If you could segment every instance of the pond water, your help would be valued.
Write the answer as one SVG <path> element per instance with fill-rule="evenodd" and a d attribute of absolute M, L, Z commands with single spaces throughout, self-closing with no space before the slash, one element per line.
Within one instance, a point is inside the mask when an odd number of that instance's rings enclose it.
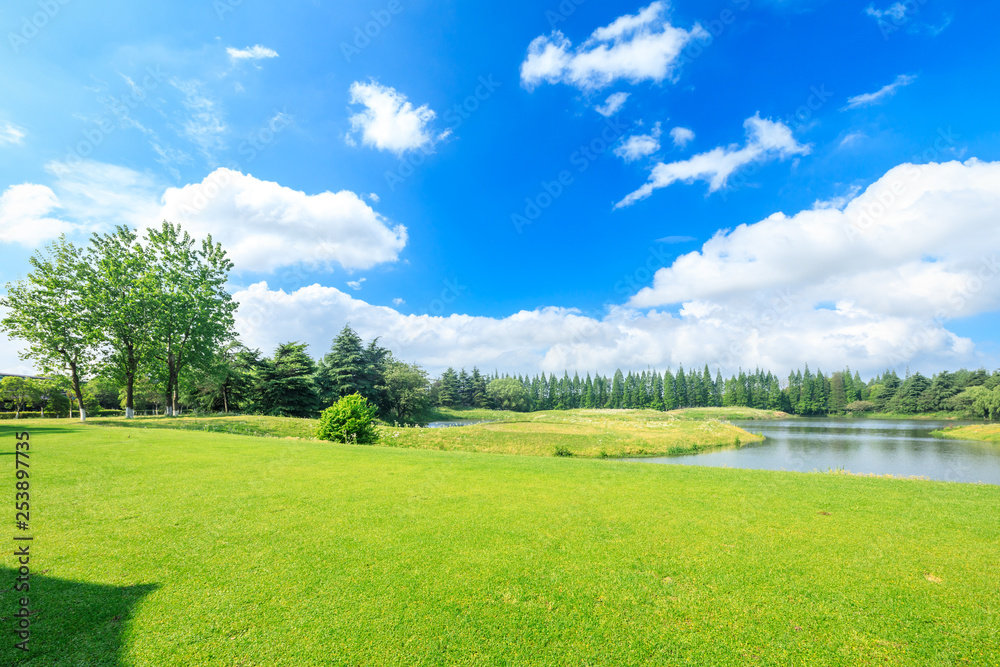
<path fill-rule="evenodd" d="M 460 420 L 443 421 L 431 422 L 426 425 L 426 428 L 443 428 L 463 426 L 484 423 L 488 423 L 489 420 L 460 419 Z"/>
<path fill-rule="evenodd" d="M 960 423 L 922 420 L 816 419 L 792 419 L 772 421 L 732 421 L 746 430 L 766 437 L 765 441 L 745 446 L 693 455 L 637 459 L 645 462 L 775 470 L 808 471 L 840 468 L 855 473 L 891 474 L 897 476 L 921 476 L 936 480 L 1000 484 L 1000 445 L 985 442 L 953 440 L 931 437 L 930 431 Z"/>

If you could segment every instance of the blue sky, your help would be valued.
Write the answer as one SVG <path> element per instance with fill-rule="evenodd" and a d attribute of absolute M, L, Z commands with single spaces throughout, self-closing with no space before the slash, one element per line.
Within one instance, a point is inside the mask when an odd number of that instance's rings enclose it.
<path fill-rule="evenodd" d="M 139 7 L 132 2 L 10 1 L 0 9 L 0 156 L 0 280 L 23 276 L 30 253 L 62 231 L 78 240 L 116 224 L 150 225 L 165 217 L 223 241 L 236 262 L 231 288 L 241 303 L 239 331 L 247 343 L 266 352 L 282 340 L 305 340 L 318 357 L 347 320 L 365 337 L 379 335 L 398 354 L 436 371 L 449 365 L 520 371 L 599 370 L 709 364 L 726 372 L 758 364 L 782 373 L 801 363 L 874 372 L 887 366 L 927 370 L 997 364 L 1000 291 L 992 250 L 1000 248 L 996 217 L 1000 183 L 997 73 L 1000 53 L 990 29 L 1000 18 L 995 4 L 938 0 L 847 2 L 795 0 L 637 3 L 582 1 L 468 3 L 397 0 L 279 5 L 248 0 L 205 0 Z M 23 369 L 12 340 L 0 360 L 5 370 Z"/>

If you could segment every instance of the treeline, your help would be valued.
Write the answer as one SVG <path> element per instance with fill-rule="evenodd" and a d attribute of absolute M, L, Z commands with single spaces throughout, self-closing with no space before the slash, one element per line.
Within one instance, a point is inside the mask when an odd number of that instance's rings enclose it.
<path fill-rule="evenodd" d="M 165 221 L 159 229 L 148 229 L 143 238 L 127 227 L 117 227 L 114 232 L 93 236 L 86 248 L 78 248 L 63 236 L 29 259 L 31 270 L 26 278 L 7 285 L 0 304 L 8 309 L 0 325 L 6 333 L 29 343 L 24 359 L 30 359 L 57 382 L 65 382 L 78 407 L 86 413 L 83 383 L 89 378 L 102 377 L 124 389 L 126 415 L 132 416 L 136 392 L 144 382 L 153 384 L 163 396 L 167 412 L 178 409 L 181 380 L 187 373 L 210 366 L 219 349 L 233 339 L 233 314 L 237 306 L 224 287 L 232 266 L 221 246 L 209 237 L 199 243 L 179 227 Z"/>
<path fill-rule="evenodd" d="M 890 370 L 866 382 L 848 369 L 827 375 L 804 368 L 783 379 L 760 369 L 724 379 L 719 371 L 652 370 L 604 375 L 516 375 L 449 369 L 432 381 L 420 366 L 397 359 L 375 339 L 365 344 L 351 326 L 344 327 L 325 356 L 315 362 L 301 342 L 282 343 L 269 358 L 244 346 L 234 332 L 235 303 L 225 288 L 232 265 L 221 246 L 209 237 L 199 242 L 167 221 L 160 228 L 147 230 L 144 238 L 124 226 L 104 235 L 94 235 L 86 248 L 78 248 L 63 237 L 30 258 L 31 270 L 25 279 L 9 284 L 0 305 L 7 308 L 0 329 L 29 343 L 24 358 L 34 361 L 47 377 L 43 379 L 7 377 L 0 380 L 0 401 L 17 415 L 31 408 L 65 415 L 75 403 L 82 419 L 87 412 L 124 408 L 127 418 L 137 410 L 173 414 L 182 409 L 312 417 L 341 397 L 357 393 L 369 400 L 384 421 L 419 422 L 432 406 L 535 410 L 589 408 L 673 410 L 688 407 L 733 406 L 779 410 L 799 415 L 883 413 L 913 414 L 941 412 L 994 419 L 1000 417 L 1000 371 L 966 370 L 939 373 L 930 378 L 907 372 L 903 379 Z"/>
<path fill-rule="evenodd" d="M 891 369 L 866 382 L 856 373 L 847 369 L 826 375 L 820 371 L 813 373 L 808 366 L 790 374 L 784 382 L 771 373 L 757 369 L 751 373 L 741 372 L 725 380 L 717 370 L 714 379 L 707 365 L 701 372 L 684 370 L 682 366 L 675 372 L 668 370 L 661 374 L 653 370 L 625 374 L 618 369 L 613 376 L 568 374 L 558 377 L 553 374 L 481 376 L 477 368 L 470 373 L 449 368 L 429 388 L 433 404 L 454 407 L 501 407 L 518 410 L 593 408 L 670 410 L 689 407 L 746 407 L 775 410 L 806 416 L 837 414 L 892 413 L 900 414 L 945 413 L 992 419 L 1000 418 L 1000 370 L 990 374 L 985 369 L 938 373 L 930 379 L 919 373 L 900 376 Z M 500 392 L 493 384 L 500 379 L 509 381 Z"/>
<path fill-rule="evenodd" d="M 122 409 L 130 419 L 137 410 L 176 415 L 181 409 L 228 412 L 237 411 L 274 415 L 315 416 L 339 397 L 359 392 L 374 404 L 383 418 L 410 421 L 429 406 L 429 381 L 424 370 L 396 359 L 375 340 L 365 346 L 351 328 L 346 326 L 326 357 L 315 363 L 302 343 L 282 343 L 270 358 L 243 346 L 234 330 L 235 303 L 225 288 L 232 265 L 223 248 L 209 237 L 199 242 L 178 226 L 165 221 L 161 227 L 148 229 L 143 236 L 124 226 L 105 234 L 94 234 L 86 247 L 77 247 L 63 236 L 29 258 L 31 269 L 26 277 L 7 285 L 0 304 L 8 310 L 0 323 L 2 331 L 29 344 L 22 357 L 40 367 L 44 378 L 7 377 L 0 380 L 0 401 L 17 416 L 31 407 L 54 414 L 71 414 L 74 404 L 82 420 L 89 413 Z"/>

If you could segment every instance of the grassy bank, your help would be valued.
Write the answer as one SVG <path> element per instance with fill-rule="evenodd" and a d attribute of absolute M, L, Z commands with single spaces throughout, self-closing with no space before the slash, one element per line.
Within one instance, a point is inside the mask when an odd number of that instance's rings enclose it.
<path fill-rule="evenodd" d="M 669 455 L 692 453 L 723 447 L 744 445 L 764 439 L 732 425 L 700 415 L 681 415 L 648 410 L 560 410 L 528 413 L 509 413 L 506 421 L 443 429 L 383 428 L 382 444 L 396 447 L 541 456 L 615 457 Z"/>
<path fill-rule="evenodd" d="M 180 431 L 40 423 L 31 427 L 33 651 L 26 657 L 13 651 L 13 640 L 0 644 L 0 664 L 102 667 L 180 665 L 717 665 L 996 664 L 1000 657 L 1000 590 L 995 586 L 998 487 L 588 460 L 409 450 Z M 8 584 L 0 588 L 0 614 L 9 628 L 16 597 Z M 0 577 L 13 582 L 15 560 L 6 548 Z M 0 426 L 4 453 L 12 452 L 14 424 Z"/>
<path fill-rule="evenodd" d="M 130 420 L 121 417 L 88 419 L 86 424 L 90 426 L 115 427 L 133 429 L 162 429 L 207 432 L 264 437 L 313 439 L 319 420 L 287 417 L 274 417 L 255 415 L 214 415 L 212 416 L 188 416 L 170 417 L 160 416 L 136 417 Z"/>
<path fill-rule="evenodd" d="M 383 445 L 395 447 L 537 455 L 567 455 L 591 457 L 640 456 L 693 453 L 719 447 L 742 445 L 762 439 L 729 424 L 719 423 L 719 419 L 766 419 L 785 414 L 741 408 L 705 408 L 663 412 L 638 410 L 584 410 L 519 413 L 481 409 L 463 410 L 438 408 L 424 417 L 429 421 L 487 420 L 491 423 L 452 429 L 405 428 L 387 425 L 383 429 Z M 281 417 L 216 415 L 171 417 L 97 418 L 88 420 L 87 426 L 195 431 L 264 437 L 313 439 L 318 420 Z"/>
<path fill-rule="evenodd" d="M 979 424 L 947 428 L 932 432 L 932 435 L 945 438 L 968 440 L 975 440 L 995 443 L 1000 444 L 1000 424 Z"/>
<path fill-rule="evenodd" d="M 790 414 L 780 411 L 759 409 L 744 407 L 707 407 L 705 408 L 686 408 L 665 413 L 668 415 L 683 419 L 710 419 L 733 420 L 771 420 L 793 418 Z"/>
<path fill-rule="evenodd" d="M 889 420 L 934 420 L 949 421 L 969 419 L 969 415 L 953 412 L 937 412 L 910 414 L 906 413 L 881 412 L 873 412 L 869 413 L 864 413 L 845 415 L 839 415 L 851 418 L 878 419 Z"/>

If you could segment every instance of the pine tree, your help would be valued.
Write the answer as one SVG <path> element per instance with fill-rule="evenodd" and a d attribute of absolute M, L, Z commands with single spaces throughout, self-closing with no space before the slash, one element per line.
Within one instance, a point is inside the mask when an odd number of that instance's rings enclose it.
<path fill-rule="evenodd" d="M 848 402 L 847 388 L 844 373 L 836 372 L 830 379 L 830 395 L 828 407 L 830 412 L 838 413 L 843 412 Z M 845 377 L 849 380 L 850 376 Z"/>
<path fill-rule="evenodd" d="M 654 370 L 652 373 L 652 394 L 650 408 L 654 410 L 663 411 L 664 409 L 663 392 L 663 386 L 661 376 Z"/>
<path fill-rule="evenodd" d="M 474 367 L 471 378 L 471 399 L 470 406 L 478 408 L 484 408 L 488 406 L 488 401 L 486 392 L 487 384 L 486 380 L 481 374 L 477 367 Z"/>
<path fill-rule="evenodd" d="M 676 391 L 675 380 L 674 376 L 669 369 L 664 373 L 663 388 L 663 395 L 664 409 L 667 411 L 676 410 L 679 406 Z"/>
<path fill-rule="evenodd" d="M 625 398 L 625 379 L 620 369 L 617 369 L 613 378 L 609 403 L 609 407 L 617 409 L 623 407 Z"/>
<path fill-rule="evenodd" d="M 688 388 L 682 364 L 680 366 L 675 378 L 675 391 L 677 399 L 677 403 L 679 408 L 689 407 L 690 405 L 688 394 Z"/>
<path fill-rule="evenodd" d="M 457 391 L 459 403 L 462 407 L 471 407 L 473 404 L 473 390 L 470 375 L 462 368 L 458 377 Z"/>
<path fill-rule="evenodd" d="M 330 352 L 320 361 L 316 374 L 316 384 L 321 402 L 327 407 L 341 397 L 355 393 L 362 393 L 363 377 L 365 373 L 365 351 L 360 337 L 349 325 L 345 326 L 333 342 Z"/>
<path fill-rule="evenodd" d="M 445 407 L 454 407 L 458 405 L 459 398 L 458 395 L 458 376 L 453 368 L 449 367 L 442 375 L 439 381 L 438 400 L 438 404 Z"/>
<path fill-rule="evenodd" d="M 717 375 L 711 389 L 711 405 L 715 407 L 720 407 L 723 405 L 722 396 L 722 391 L 724 384 L 721 374 L 721 370 L 717 370 Z"/>
<path fill-rule="evenodd" d="M 259 408 L 265 414 L 275 416 L 314 417 L 319 410 L 319 401 L 313 378 L 317 367 L 305 351 L 307 344 L 290 342 L 279 345 L 272 359 L 264 360 L 257 371 L 256 384 L 260 402 Z"/>

